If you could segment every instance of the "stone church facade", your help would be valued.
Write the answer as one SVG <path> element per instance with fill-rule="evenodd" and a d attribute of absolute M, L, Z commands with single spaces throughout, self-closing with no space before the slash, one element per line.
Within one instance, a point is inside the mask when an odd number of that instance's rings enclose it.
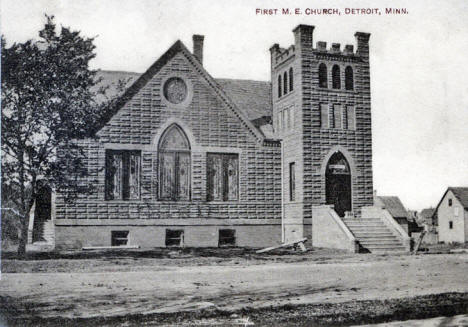
<path fill-rule="evenodd" d="M 141 247 L 190 246 L 210 247 L 225 246 L 263 247 L 303 237 L 314 240 L 314 235 L 333 235 L 334 229 L 315 217 L 323 217 L 323 210 L 333 210 L 332 217 L 340 227 L 340 220 L 362 216 L 361 208 L 373 205 L 371 117 L 369 63 L 369 33 L 355 33 L 357 48 L 347 44 L 343 50 L 335 42 L 328 49 L 325 42 L 313 42 L 314 26 L 300 25 L 293 30 L 295 43 L 286 49 L 275 44 L 270 48 L 271 62 L 271 82 L 215 79 L 203 68 L 203 36 L 195 35 L 193 53 L 179 40 L 142 75 L 138 75 L 120 98 L 113 113 L 97 133 L 97 138 L 79 141 L 87 156 L 88 176 L 84 182 L 96 185 L 93 193 L 79 196 L 74 203 L 66 203 L 61 193 L 54 195 L 53 216 L 55 223 L 55 243 L 57 248 L 79 248 L 89 246 L 111 246 L 136 245 Z"/>

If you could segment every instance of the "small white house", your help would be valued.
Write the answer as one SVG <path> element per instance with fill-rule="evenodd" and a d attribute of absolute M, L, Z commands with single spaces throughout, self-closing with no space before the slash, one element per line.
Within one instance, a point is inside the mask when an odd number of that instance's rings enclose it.
<path fill-rule="evenodd" d="M 468 187 L 449 187 L 443 196 L 436 208 L 434 213 L 437 217 L 439 234 L 439 242 L 449 243 L 454 242 L 464 243 L 468 241 Z"/>

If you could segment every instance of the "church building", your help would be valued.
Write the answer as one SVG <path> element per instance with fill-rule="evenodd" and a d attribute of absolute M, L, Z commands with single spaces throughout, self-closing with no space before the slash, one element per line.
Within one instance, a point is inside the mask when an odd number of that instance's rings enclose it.
<path fill-rule="evenodd" d="M 369 250 L 406 249 L 408 240 L 373 204 L 371 105 L 369 53 L 369 33 L 355 32 L 356 44 L 342 47 L 337 43 L 313 42 L 314 26 L 300 25 L 293 30 L 294 44 L 284 48 L 275 43 L 270 47 L 271 67 L 271 82 L 244 80 L 215 79 L 203 67 L 203 35 L 193 35 L 193 52 L 178 40 L 143 74 L 128 74 L 135 79 L 120 98 L 108 120 L 97 133 L 97 138 L 79 141 L 87 156 L 88 176 L 86 182 L 96 186 L 94 193 L 79 196 L 73 203 L 66 203 L 61 193 L 55 194 L 52 212 L 55 229 L 55 247 L 60 248 L 79 248 L 91 246 L 188 247 L 214 247 L 223 246 L 264 247 L 307 237 L 310 245 L 348 249 L 353 252 L 365 248 Z M 373 241 L 378 231 L 385 241 Z M 105 78 L 113 72 L 101 72 Z"/>

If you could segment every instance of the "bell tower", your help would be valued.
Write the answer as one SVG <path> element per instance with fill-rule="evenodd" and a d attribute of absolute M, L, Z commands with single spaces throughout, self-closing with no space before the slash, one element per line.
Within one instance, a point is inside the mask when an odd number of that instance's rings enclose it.
<path fill-rule="evenodd" d="M 276 136 L 282 140 L 283 158 L 283 216 L 285 241 L 302 236 L 311 237 L 313 206 L 332 205 L 339 216 L 360 214 L 360 207 L 373 205 L 372 151 L 369 46 L 370 33 L 355 32 L 356 52 L 353 45 L 345 45 L 342 50 L 340 43 L 333 43 L 328 48 L 326 42 L 318 41 L 315 45 L 313 40 L 314 26 L 306 25 L 299 25 L 293 30 L 294 44 L 285 49 L 276 44 L 270 48 L 271 60 L 271 76 L 274 132 Z"/>

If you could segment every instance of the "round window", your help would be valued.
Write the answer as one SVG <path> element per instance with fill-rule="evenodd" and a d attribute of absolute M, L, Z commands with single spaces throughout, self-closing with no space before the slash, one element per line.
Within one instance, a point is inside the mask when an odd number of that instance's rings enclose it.
<path fill-rule="evenodd" d="M 187 86 L 183 79 L 177 77 L 173 77 L 168 79 L 165 83 L 163 88 L 164 96 L 168 101 L 174 104 L 179 104 L 183 102 L 187 97 Z"/>

